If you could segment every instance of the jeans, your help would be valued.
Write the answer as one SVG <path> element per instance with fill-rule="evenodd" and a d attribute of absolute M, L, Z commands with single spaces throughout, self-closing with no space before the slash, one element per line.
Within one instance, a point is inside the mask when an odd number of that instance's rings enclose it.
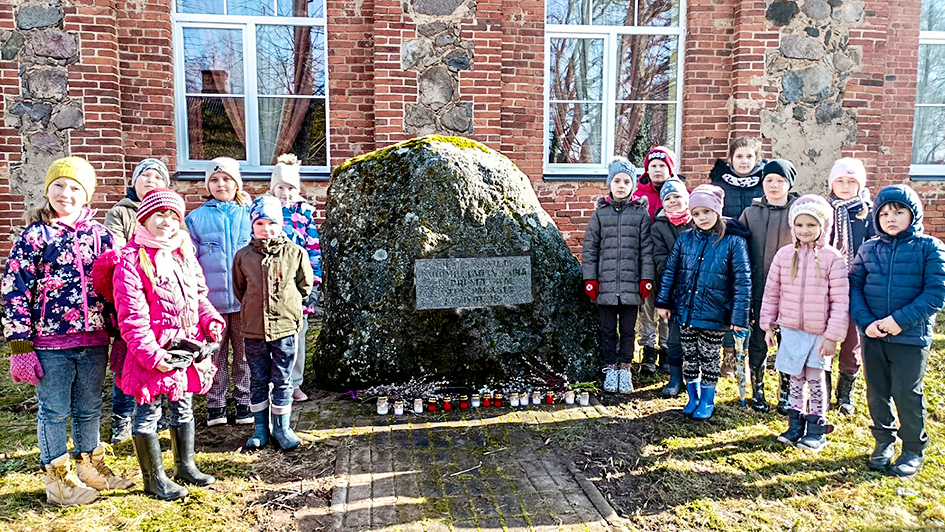
<path fill-rule="evenodd" d="M 291 335 L 280 339 L 268 342 L 256 339 L 245 338 L 246 359 L 250 369 L 250 407 L 253 412 L 259 412 L 270 406 L 273 414 L 284 414 L 291 410 L 293 386 L 291 379 L 291 373 L 296 351 L 296 335 Z M 272 404 L 269 403 L 270 383 L 272 387 Z"/>
<path fill-rule="evenodd" d="M 601 344 L 603 361 L 605 365 L 612 365 L 616 363 L 632 363 L 634 348 L 634 329 L 637 316 L 638 306 L 632 305 L 598 305 L 601 324 Z M 618 342 L 618 324 L 619 326 L 619 352 L 617 346 Z"/>
<path fill-rule="evenodd" d="M 929 439 L 925 429 L 926 407 L 923 384 L 929 353 L 929 347 L 898 344 L 862 336 L 860 340 L 862 348 L 864 374 L 866 382 L 868 405 L 873 424 L 870 428 L 877 443 L 894 443 L 897 433 L 903 444 L 903 450 L 922 455 Z M 894 401 L 899 420 L 899 426 L 897 431 L 896 418 L 893 412 Z"/>
<path fill-rule="evenodd" d="M 302 322 L 302 326 L 296 340 L 296 351 L 291 373 L 291 383 L 293 390 L 301 387 L 303 381 L 306 353 L 306 335 L 309 327 L 307 317 L 303 315 Z"/>
<path fill-rule="evenodd" d="M 105 376 L 108 354 L 108 345 L 63 349 L 35 349 L 44 374 L 36 388 L 39 405 L 37 431 L 41 463 L 46 465 L 67 452 L 67 420 L 71 416 L 74 453 L 91 453 L 100 443 L 100 423 L 102 407 L 102 386 Z"/>
<path fill-rule="evenodd" d="M 163 410 L 162 405 L 166 397 L 165 394 L 154 398 L 151 403 L 138 405 L 135 413 L 133 435 L 153 434 L 157 432 L 158 421 L 161 417 Z M 193 399 L 193 393 L 186 393 L 177 401 L 168 401 L 170 414 L 169 423 L 171 427 L 178 427 L 194 420 L 192 407 Z"/>
<path fill-rule="evenodd" d="M 134 396 L 130 395 L 124 393 L 113 380 L 112 399 L 112 418 L 120 418 L 128 420 L 132 419 L 135 413 L 136 402 Z"/>

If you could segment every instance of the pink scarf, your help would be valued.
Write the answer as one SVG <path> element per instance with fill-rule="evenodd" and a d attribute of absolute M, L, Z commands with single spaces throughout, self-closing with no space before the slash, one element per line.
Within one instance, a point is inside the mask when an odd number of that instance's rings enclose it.
<path fill-rule="evenodd" d="M 664 214 L 671 223 L 675 226 L 679 226 L 687 224 L 692 220 L 690 211 L 687 209 L 681 212 L 677 213 L 671 213 L 664 211 Z"/>

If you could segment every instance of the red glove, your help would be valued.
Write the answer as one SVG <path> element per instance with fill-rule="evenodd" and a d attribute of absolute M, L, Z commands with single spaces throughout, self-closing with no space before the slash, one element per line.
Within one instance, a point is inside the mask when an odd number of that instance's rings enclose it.
<path fill-rule="evenodd" d="M 35 386 L 39 384 L 39 379 L 43 377 L 44 373 L 41 365 L 30 341 L 16 340 L 10 342 L 10 346 L 12 354 L 10 368 L 11 377 L 14 382 L 26 382 Z"/>
<path fill-rule="evenodd" d="M 641 280 L 639 288 L 639 293 L 644 301 L 651 293 L 653 289 L 653 280 Z"/>
<path fill-rule="evenodd" d="M 596 302 L 599 294 L 599 285 L 597 280 L 585 280 L 585 293 L 591 300 Z"/>

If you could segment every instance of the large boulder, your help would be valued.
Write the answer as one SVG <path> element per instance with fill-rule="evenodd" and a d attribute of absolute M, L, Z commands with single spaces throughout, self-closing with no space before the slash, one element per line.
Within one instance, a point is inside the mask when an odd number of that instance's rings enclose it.
<path fill-rule="evenodd" d="M 499 383 L 551 369 L 578 380 L 594 379 L 599 349 L 599 321 L 594 307 L 583 294 L 581 269 L 549 215 L 542 208 L 528 179 L 508 158 L 476 142 L 461 137 L 425 136 L 351 159 L 334 170 L 328 193 L 325 222 L 321 230 L 326 318 L 305 380 L 336 389 L 434 376 L 472 385 Z M 519 305 L 417 311 L 414 264 L 416 259 L 530 255 L 533 302 Z"/>

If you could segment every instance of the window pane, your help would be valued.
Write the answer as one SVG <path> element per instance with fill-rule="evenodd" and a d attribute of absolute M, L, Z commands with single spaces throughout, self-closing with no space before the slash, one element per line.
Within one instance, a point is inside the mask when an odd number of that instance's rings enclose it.
<path fill-rule="evenodd" d="M 277 0 L 277 12 L 279 16 L 312 17 L 324 17 L 324 0 Z"/>
<path fill-rule="evenodd" d="M 193 28 L 183 28 L 184 47 L 185 89 L 187 93 L 240 94 L 244 93 L 243 70 L 242 35 L 240 30 Z"/>
<path fill-rule="evenodd" d="M 177 0 L 177 12 L 191 14 L 223 14 L 223 0 Z"/>
<path fill-rule="evenodd" d="M 552 103 L 550 107 L 548 131 L 549 139 L 549 163 L 601 163 L 601 132 L 602 104 L 558 103 Z"/>
<path fill-rule="evenodd" d="M 933 107 L 916 107 L 915 114 L 913 142 L 913 164 L 945 164 L 945 107 L 935 106 Z"/>
<path fill-rule="evenodd" d="M 259 93 L 265 95 L 325 95 L 325 71 L 324 28 L 318 27 L 259 25 L 257 29 L 257 80 Z"/>
<path fill-rule="evenodd" d="M 618 41 L 617 57 L 619 68 L 616 93 L 618 100 L 656 100 L 663 101 L 676 99 L 676 75 L 677 49 L 678 41 L 676 36 L 658 35 L 649 36 L 643 35 L 623 35 Z"/>
<path fill-rule="evenodd" d="M 618 103 L 616 109 L 615 154 L 625 156 L 637 165 L 642 166 L 646 152 L 651 146 L 663 145 L 671 147 L 675 146 L 676 104 L 640 104 Z"/>
<path fill-rule="evenodd" d="M 596 25 L 627 26 L 632 26 L 635 24 L 633 11 L 634 7 L 634 0 L 594 0 L 592 7 L 592 23 Z"/>
<path fill-rule="evenodd" d="M 679 0 L 638 0 L 638 15 L 637 24 L 640 26 L 657 26 L 661 27 L 678 26 L 679 22 Z"/>
<path fill-rule="evenodd" d="M 920 31 L 945 31 L 945 0 L 923 0 L 921 10 Z"/>
<path fill-rule="evenodd" d="M 259 98 L 260 160 L 261 165 L 275 164 L 278 156 L 284 153 L 295 153 L 304 165 L 327 166 L 326 117 L 325 102 L 321 99 L 295 98 Z"/>
<path fill-rule="evenodd" d="M 275 16 L 275 7 L 274 0 L 227 0 L 227 15 L 258 16 Z"/>
<path fill-rule="evenodd" d="M 187 97 L 187 109 L 189 156 L 193 160 L 207 160 L 220 156 L 226 156 L 246 160 L 245 135 L 245 121 L 244 102 L 242 98 Z"/>
<path fill-rule="evenodd" d="M 586 12 L 588 8 L 585 0 L 546 0 L 546 24 L 587 24 L 587 19 Z"/>
<path fill-rule="evenodd" d="M 554 38 L 550 44 L 550 96 L 552 100 L 598 100 L 602 99 L 603 39 L 568 39 Z"/>
<path fill-rule="evenodd" d="M 917 93 L 916 103 L 945 104 L 945 45 L 921 44 L 919 48 L 918 60 Z"/>

